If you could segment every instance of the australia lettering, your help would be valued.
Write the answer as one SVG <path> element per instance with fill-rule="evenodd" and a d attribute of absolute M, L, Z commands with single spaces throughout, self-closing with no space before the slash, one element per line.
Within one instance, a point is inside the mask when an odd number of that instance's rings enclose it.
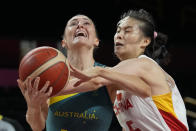
<path fill-rule="evenodd" d="M 68 112 L 56 111 L 55 113 L 54 111 L 54 116 L 58 117 L 73 118 L 78 118 L 85 119 L 96 120 L 99 118 L 97 117 L 96 117 L 95 113 L 90 113 L 86 111 L 81 113 L 77 112 Z"/>

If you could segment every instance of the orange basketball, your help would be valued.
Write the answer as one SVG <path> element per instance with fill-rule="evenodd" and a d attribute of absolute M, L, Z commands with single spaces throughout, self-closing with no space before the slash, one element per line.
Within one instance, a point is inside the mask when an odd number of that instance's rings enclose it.
<path fill-rule="evenodd" d="M 69 70 L 69 66 L 68 66 L 66 57 L 58 50 L 52 47 L 46 46 L 42 46 L 44 47 L 38 47 L 28 52 L 22 59 L 20 63 L 19 70 L 19 78 L 23 81 L 25 81 L 26 80 L 28 76 L 30 76 L 34 79 L 39 76 L 40 78 L 39 86 L 38 89 L 40 90 L 44 85 L 46 81 L 50 81 L 50 86 L 54 87 L 51 95 L 52 96 L 58 93 L 61 89 L 65 87 L 68 82 L 70 73 Z"/>

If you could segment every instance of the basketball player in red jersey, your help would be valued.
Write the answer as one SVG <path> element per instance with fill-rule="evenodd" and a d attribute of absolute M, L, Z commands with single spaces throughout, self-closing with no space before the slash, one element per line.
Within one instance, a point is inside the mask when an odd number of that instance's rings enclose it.
<path fill-rule="evenodd" d="M 114 39 L 114 52 L 121 61 L 119 64 L 111 68 L 106 68 L 96 67 L 82 72 L 77 70 L 72 65 L 72 74 L 79 79 L 77 86 L 71 90 L 87 87 L 93 82 L 97 84 L 97 88 L 103 85 L 107 85 L 111 90 L 111 98 L 114 104 L 114 110 L 119 121 L 124 131 L 187 131 L 188 129 L 185 106 L 182 98 L 172 77 L 161 68 L 159 64 L 163 64 L 165 58 L 168 52 L 165 47 L 167 40 L 167 36 L 161 33 L 157 33 L 156 27 L 152 17 L 147 11 L 141 9 L 139 10 L 131 10 L 123 14 L 117 25 L 117 30 Z M 66 89 L 64 91 L 66 94 Z"/>

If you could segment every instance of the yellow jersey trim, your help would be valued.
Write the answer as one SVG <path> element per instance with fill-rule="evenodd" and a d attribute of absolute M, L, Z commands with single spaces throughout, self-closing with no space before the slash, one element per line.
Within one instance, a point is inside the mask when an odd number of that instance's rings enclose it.
<path fill-rule="evenodd" d="M 53 104 L 62 100 L 70 97 L 78 94 L 79 93 L 75 93 L 66 95 L 51 97 L 49 100 L 50 100 L 49 103 L 49 105 Z"/>
<path fill-rule="evenodd" d="M 162 95 L 152 96 L 152 98 L 157 108 L 169 113 L 170 113 L 177 118 L 177 117 L 174 111 L 172 99 L 172 93 L 170 92 L 171 93 L 167 93 Z"/>

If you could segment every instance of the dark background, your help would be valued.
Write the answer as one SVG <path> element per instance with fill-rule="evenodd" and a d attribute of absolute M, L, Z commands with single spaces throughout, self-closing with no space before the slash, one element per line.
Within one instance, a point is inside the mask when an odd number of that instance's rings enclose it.
<path fill-rule="evenodd" d="M 0 69 L 3 70 L 17 71 L 20 60 L 20 55 L 19 44 L 21 40 L 37 41 L 38 46 L 47 45 L 56 47 L 56 43 L 60 42 L 66 23 L 66 21 L 74 15 L 79 14 L 84 14 L 90 17 L 95 22 L 98 32 L 100 40 L 100 46 L 96 52 L 95 59 L 101 63 L 112 66 L 118 63 L 118 61 L 113 54 L 113 38 L 116 28 L 116 24 L 119 19 L 121 14 L 129 9 L 138 9 L 142 8 L 145 9 L 153 15 L 157 25 L 158 29 L 157 31 L 167 34 L 169 38 L 167 47 L 171 54 L 171 61 L 168 66 L 164 68 L 175 80 L 183 98 L 187 97 L 196 98 L 195 80 L 196 70 L 195 72 L 196 62 L 194 57 L 196 47 L 195 43 L 196 17 L 196 5 L 193 0 L 171 1 L 173 0 L 107 0 L 103 1 L 99 0 L 77 1 L 51 2 L 47 1 L 44 3 L 38 2 L 27 2 L 19 3 L 13 2 L 1 3 L 0 8 L 0 61 Z M 16 85 L 6 86 L 0 85 L 0 114 L 18 120 L 27 131 L 30 130 L 25 121 L 26 104 L 20 91 Z M 187 114 L 190 130 L 194 130 L 195 120 L 196 116 Z M 189 102 L 185 102 L 187 109 L 192 111 L 196 111 L 195 106 Z M 10 79 L 11 77 L 5 78 L 3 79 Z M 5 75 L 0 72 L 1 76 Z"/>

